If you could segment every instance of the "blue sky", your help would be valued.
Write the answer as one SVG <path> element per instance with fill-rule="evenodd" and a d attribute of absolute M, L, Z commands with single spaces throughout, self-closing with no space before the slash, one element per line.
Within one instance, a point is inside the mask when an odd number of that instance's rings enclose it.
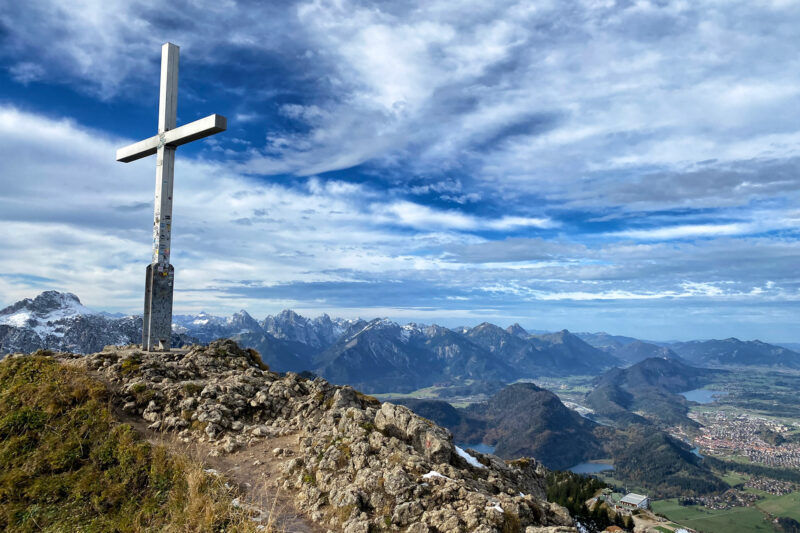
<path fill-rule="evenodd" d="M 207 311 L 223 315 L 244 307 L 258 317 L 290 307 L 306 314 L 395 318 L 453 325 L 489 321 L 538 329 L 602 330 L 654 339 L 734 337 L 800 341 L 800 178 L 800 5 L 796 2 L 624 2 L 597 0 L 540 2 L 256 2 L 27 1 L 0 7 L 0 218 L 0 304 L 53 288 L 77 293 L 88 307 L 138 313 L 151 240 L 154 157 L 127 164 L 114 162 L 115 148 L 155 134 L 161 43 L 169 41 L 181 46 L 178 125 L 216 112 L 228 117 L 228 131 L 177 150 L 172 261 L 176 268 L 176 312 Z"/>

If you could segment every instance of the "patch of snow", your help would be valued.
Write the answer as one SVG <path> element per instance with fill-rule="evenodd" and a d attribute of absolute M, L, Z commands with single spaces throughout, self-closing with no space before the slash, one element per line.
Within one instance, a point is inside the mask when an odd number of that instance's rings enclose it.
<path fill-rule="evenodd" d="M 40 324 L 34 327 L 33 328 L 34 332 L 41 338 L 43 339 L 49 335 L 57 337 L 64 337 L 65 332 L 56 328 L 58 327 L 48 323 L 46 324 Z"/>
<path fill-rule="evenodd" d="M 577 522 L 576 520 L 576 527 L 580 533 L 590 533 L 589 529 L 584 525 L 580 522 Z"/>
<path fill-rule="evenodd" d="M 219 476 L 220 474 L 218 470 L 211 468 L 206 468 L 205 467 L 204 472 L 212 475 Z"/>
<path fill-rule="evenodd" d="M 422 478 L 425 479 L 431 479 L 436 477 L 441 478 L 448 480 L 452 479 L 448 477 L 443 475 L 436 471 L 432 470 L 428 473 L 423 475 Z"/>
<path fill-rule="evenodd" d="M 26 326 L 27 321 L 31 318 L 31 314 L 25 311 L 21 311 L 5 317 L 0 318 L 0 324 L 8 325 L 21 328 Z"/>
<path fill-rule="evenodd" d="M 196 325 L 205 325 L 209 323 L 209 319 L 201 319 L 197 318 L 199 319 L 195 319 L 192 323 Z"/>
<path fill-rule="evenodd" d="M 498 504 L 500 503 L 495 503 L 493 507 L 490 508 L 501 513 L 505 512 L 504 511 L 503 508 Z"/>
<path fill-rule="evenodd" d="M 459 456 L 466 460 L 468 464 L 476 468 L 485 469 L 487 467 L 482 464 L 475 458 L 461 448 L 456 445 L 456 451 Z"/>

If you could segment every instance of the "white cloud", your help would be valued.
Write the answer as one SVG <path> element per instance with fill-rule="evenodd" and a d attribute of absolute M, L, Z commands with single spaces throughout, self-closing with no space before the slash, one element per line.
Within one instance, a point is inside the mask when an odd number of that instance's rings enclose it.
<path fill-rule="evenodd" d="M 373 204 L 372 211 L 383 221 L 420 229 L 434 230 L 439 229 L 470 230 L 474 231 L 497 230 L 507 230 L 524 227 L 549 228 L 556 227 L 557 223 L 548 218 L 511 216 L 506 216 L 496 219 L 489 219 L 467 214 L 456 210 L 438 210 L 424 205 L 406 201 L 400 201 L 389 204 L 379 203 Z"/>
<path fill-rule="evenodd" d="M 626 230 L 610 234 L 611 236 L 644 240 L 663 240 L 718 236 L 733 235 L 748 233 L 753 230 L 753 226 L 748 224 L 733 223 L 730 224 L 681 225 L 677 226 L 638 230 Z"/>

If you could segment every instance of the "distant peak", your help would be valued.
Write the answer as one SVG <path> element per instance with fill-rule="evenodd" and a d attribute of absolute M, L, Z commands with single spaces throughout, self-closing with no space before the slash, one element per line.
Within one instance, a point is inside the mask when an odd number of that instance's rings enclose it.
<path fill-rule="evenodd" d="M 44 304 L 59 305 L 62 307 L 74 303 L 81 305 L 79 298 L 75 294 L 67 292 L 62 293 L 62 292 L 52 290 L 50 291 L 44 291 L 34 298 L 33 302 L 36 304 Z"/>
<path fill-rule="evenodd" d="M 505 330 L 510 334 L 519 336 L 524 337 L 528 335 L 528 333 L 519 323 L 515 323 L 509 327 Z"/>
<path fill-rule="evenodd" d="M 482 323 L 476 326 L 473 329 L 477 331 L 485 330 L 489 329 L 490 330 L 497 330 L 504 331 L 502 328 L 494 324 L 487 322 L 482 322 Z"/>

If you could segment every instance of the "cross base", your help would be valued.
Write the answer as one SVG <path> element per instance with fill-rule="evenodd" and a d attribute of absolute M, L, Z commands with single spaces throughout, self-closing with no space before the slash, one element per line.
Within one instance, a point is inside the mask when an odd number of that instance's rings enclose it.
<path fill-rule="evenodd" d="M 146 270 L 146 280 L 143 325 L 142 349 L 148 351 L 169 351 L 171 347 L 171 332 L 174 274 L 174 268 L 171 264 L 165 266 L 157 263 L 149 264 Z"/>

